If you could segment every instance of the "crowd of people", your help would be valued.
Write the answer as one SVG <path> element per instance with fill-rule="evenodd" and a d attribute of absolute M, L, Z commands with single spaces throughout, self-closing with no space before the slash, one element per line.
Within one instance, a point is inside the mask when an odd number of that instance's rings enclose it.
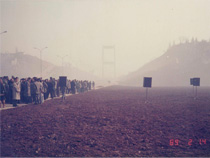
<path fill-rule="evenodd" d="M 13 104 L 14 107 L 18 106 L 18 104 L 29 104 L 27 103 L 41 104 L 47 99 L 50 97 L 53 99 L 54 97 L 58 97 L 62 96 L 63 101 L 65 98 L 65 94 L 70 94 L 83 93 L 95 88 L 95 83 L 94 81 L 80 80 L 66 80 L 66 86 L 60 86 L 59 79 L 52 78 L 43 80 L 42 78 L 32 77 L 34 78 L 24 78 L 20 79 L 17 77 L 13 77 L 10 79 L 6 76 L 2 77 L 0 77 L 0 107 L 2 107 L 1 104 L 2 104 L 4 109 L 6 103 L 9 104 Z"/>

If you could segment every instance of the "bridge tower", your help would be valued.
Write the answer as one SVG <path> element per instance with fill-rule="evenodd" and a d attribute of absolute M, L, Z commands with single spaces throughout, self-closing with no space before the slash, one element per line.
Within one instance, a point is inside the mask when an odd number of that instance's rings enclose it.
<path fill-rule="evenodd" d="M 106 46 L 102 46 L 102 78 L 106 77 L 104 76 L 105 70 L 107 66 L 112 67 L 114 73 L 113 74 L 115 79 L 116 77 L 116 58 L 115 49 L 115 45 L 108 45 Z M 106 59 L 106 55 L 107 57 L 109 53 L 110 54 L 112 55 L 108 57 L 112 57 L 110 59 Z M 111 49 L 111 53 L 109 52 L 107 52 L 108 49 L 110 51 Z"/>

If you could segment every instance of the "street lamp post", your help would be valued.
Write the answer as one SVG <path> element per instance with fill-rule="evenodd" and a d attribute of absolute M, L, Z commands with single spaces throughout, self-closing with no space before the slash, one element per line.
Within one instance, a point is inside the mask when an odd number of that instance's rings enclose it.
<path fill-rule="evenodd" d="M 62 59 L 62 75 L 64 75 L 64 62 L 63 62 L 65 57 L 67 57 L 69 55 L 61 56 L 58 55 L 56 56 Z"/>
<path fill-rule="evenodd" d="M 7 31 L 4 31 L 0 33 L 0 34 L 7 33 Z"/>
<path fill-rule="evenodd" d="M 43 52 L 42 51 L 47 48 L 49 47 L 45 47 L 41 49 L 35 47 L 34 49 L 37 49 L 40 53 L 40 70 L 41 74 L 40 74 L 42 78 L 42 54 Z"/>

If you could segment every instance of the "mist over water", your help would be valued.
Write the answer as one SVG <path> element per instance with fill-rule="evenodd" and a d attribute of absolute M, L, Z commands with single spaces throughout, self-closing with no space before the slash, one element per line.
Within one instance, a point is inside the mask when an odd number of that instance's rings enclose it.
<path fill-rule="evenodd" d="M 1 19 L 0 30 L 2 32 L 6 30 L 9 32 L 1 35 L 1 53 L 15 53 L 16 49 L 27 54 L 40 58 L 40 54 L 38 50 L 33 47 L 40 48 L 49 47 L 42 52 L 42 59 L 58 66 L 62 66 L 62 59 L 57 56 L 66 56 L 63 61 L 65 67 L 69 62 L 73 66 L 100 77 L 102 76 L 107 79 L 114 77 L 114 71 L 113 67 L 110 63 L 104 67 L 104 75 L 102 75 L 102 58 L 103 46 L 115 46 L 116 63 L 116 77 L 120 77 L 129 73 L 135 71 L 148 62 L 164 54 L 168 48 L 169 44 L 179 43 L 195 37 L 199 40 L 209 40 L 210 36 L 209 25 L 210 27 L 210 1 L 202 0 L 187 0 L 183 1 L 179 0 L 161 0 L 157 1 L 147 0 L 132 0 L 128 1 L 118 0 L 109 1 L 103 0 L 89 0 L 81 1 L 73 0 L 69 1 L 61 0 L 15 0 L 11 1 L 5 0 L 0 0 L 0 15 Z M 113 49 L 105 49 L 104 61 L 109 62 L 114 62 Z M 2 65 L 0 69 L 5 69 Z"/>

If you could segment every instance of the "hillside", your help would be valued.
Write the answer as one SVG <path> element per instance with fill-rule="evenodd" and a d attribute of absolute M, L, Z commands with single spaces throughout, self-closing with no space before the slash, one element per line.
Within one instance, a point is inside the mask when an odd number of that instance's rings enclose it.
<path fill-rule="evenodd" d="M 143 81 L 143 77 L 153 77 L 153 86 L 188 86 L 190 78 L 195 77 L 201 77 L 201 86 L 210 86 L 210 42 L 202 41 L 199 42 L 194 40 L 190 42 L 182 43 L 169 47 L 165 54 L 154 60 L 145 65 L 136 71 L 128 75 L 121 79 L 121 84 L 131 85 L 135 85 L 142 86 Z"/>
<path fill-rule="evenodd" d="M 0 61 L 1 59 L 0 67 L 1 65 L 0 72 L 0 76 L 7 76 L 12 77 L 10 76 L 29 77 L 33 77 L 35 76 L 40 77 L 40 59 L 36 57 L 22 53 L 23 52 L 18 52 L 14 53 L 2 53 L 1 56 Z M 64 69 L 65 74 L 64 75 L 68 76 L 69 79 L 82 79 L 95 80 L 96 78 L 94 75 L 80 70 L 70 64 L 68 64 Z M 60 66 L 52 65 L 54 64 L 44 61 L 43 62 L 43 69 L 42 67 L 43 74 L 43 78 L 46 78 L 53 77 L 57 78 L 62 75 L 62 67 Z"/>

